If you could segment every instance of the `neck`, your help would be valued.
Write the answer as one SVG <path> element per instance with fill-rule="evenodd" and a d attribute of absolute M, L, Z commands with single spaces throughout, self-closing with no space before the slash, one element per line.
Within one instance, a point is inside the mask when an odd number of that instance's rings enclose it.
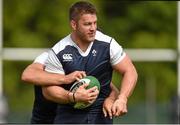
<path fill-rule="evenodd" d="M 84 52 L 86 51 L 90 43 L 90 42 L 83 41 L 83 40 L 78 37 L 73 33 L 71 34 L 71 38 L 76 45 Z"/>

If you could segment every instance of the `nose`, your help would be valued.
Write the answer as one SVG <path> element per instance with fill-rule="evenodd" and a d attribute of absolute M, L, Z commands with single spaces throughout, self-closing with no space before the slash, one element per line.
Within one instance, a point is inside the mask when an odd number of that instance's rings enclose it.
<path fill-rule="evenodd" d="M 90 30 L 92 31 L 96 30 L 97 27 L 96 24 L 92 24 Z"/>

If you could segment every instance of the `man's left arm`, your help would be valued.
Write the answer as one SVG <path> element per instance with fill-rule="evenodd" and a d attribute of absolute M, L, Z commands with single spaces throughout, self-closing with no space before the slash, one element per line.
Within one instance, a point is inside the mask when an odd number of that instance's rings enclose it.
<path fill-rule="evenodd" d="M 123 78 L 122 76 L 121 86 L 119 90 L 120 90 L 120 92 L 118 96 L 118 97 L 114 103 L 112 109 L 114 117 L 115 116 L 120 116 L 126 113 L 127 113 L 127 104 L 128 98 L 132 93 L 136 84 L 138 75 L 136 70 L 131 60 L 128 56 L 127 53 L 124 58 L 118 63 L 114 65 L 113 64 L 113 69 L 117 71 L 118 73 L 122 74 Z"/>

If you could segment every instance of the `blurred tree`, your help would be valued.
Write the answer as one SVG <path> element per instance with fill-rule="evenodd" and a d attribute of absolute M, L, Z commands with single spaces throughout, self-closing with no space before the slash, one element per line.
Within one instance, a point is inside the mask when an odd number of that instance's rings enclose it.
<path fill-rule="evenodd" d="M 102 12 L 104 16 L 98 20 L 100 20 L 100 25 L 103 30 L 108 33 L 115 37 L 120 43 L 122 45 L 126 47 L 127 48 L 176 48 L 177 18 L 177 7 L 176 2 L 167 2 L 163 1 L 159 2 L 153 1 L 137 1 L 133 2 L 119 1 L 105 1 L 101 4 L 103 4 L 103 10 Z"/>

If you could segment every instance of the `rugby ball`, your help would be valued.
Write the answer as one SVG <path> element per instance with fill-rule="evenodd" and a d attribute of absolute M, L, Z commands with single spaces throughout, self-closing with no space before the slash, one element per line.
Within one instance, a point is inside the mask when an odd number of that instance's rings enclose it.
<path fill-rule="evenodd" d="M 90 84 L 85 88 L 87 89 L 91 88 L 95 86 L 97 86 L 97 87 L 100 92 L 100 82 L 97 80 L 99 79 L 97 79 L 93 76 L 87 76 L 83 78 L 76 82 L 71 86 L 70 91 L 74 93 L 75 91 L 76 93 L 76 91 L 79 87 L 80 86 L 86 83 Z M 74 108 L 77 109 L 81 109 L 89 107 L 91 104 L 92 106 L 92 104 L 80 102 L 76 102 L 74 105 Z"/>

